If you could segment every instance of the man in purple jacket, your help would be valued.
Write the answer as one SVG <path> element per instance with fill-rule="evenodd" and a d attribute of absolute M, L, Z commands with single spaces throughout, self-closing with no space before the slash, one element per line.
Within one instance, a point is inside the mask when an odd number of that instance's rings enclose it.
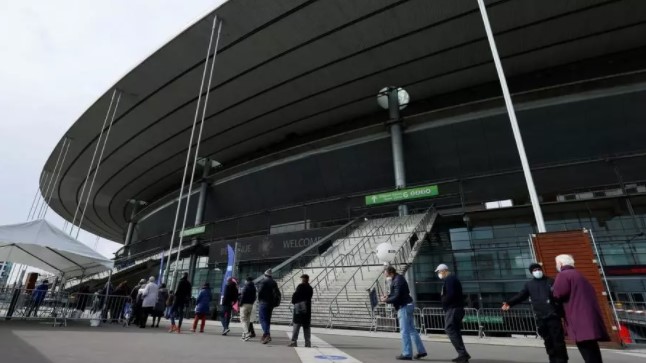
<path fill-rule="evenodd" d="M 575 342 L 583 358 L 586 363 L 603 363 L 598 341 L 609 341 L 594 287 L 587 281 L 583 275 L 574 268 L 574 258 L 570 255 L 558 255 L 556 259 L 556 266 L 559 273 L 556 277 L 553 289 L 553 296 L 564 304 L 566 326 L 569 338 Z"/>

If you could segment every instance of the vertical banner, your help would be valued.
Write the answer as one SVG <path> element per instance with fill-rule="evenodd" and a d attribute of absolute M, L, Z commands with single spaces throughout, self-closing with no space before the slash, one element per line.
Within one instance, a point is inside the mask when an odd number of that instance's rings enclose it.
<path fill-rule="evenodd" d="M 164 270 L 163 271 L 164 265 L 164 252 L 162 249 L 160 260 L 160 265 L 159 272 L 157 280 L 157 284 L 159 285 L 164 281 L 166 281 L 167 280 L 163 278 L 163 274 Z"/>
<path fill-rule="evenodd" d="M 235 252 L 231 245 L 227 245 L 227 268 L 225 273 L 224 274 L 222 283 L 221 287 L 220 302 L 220 306 L 222 303 L 226 286 L 226 283 L 229 277 L 232 277 L 233 270 L 235 259 Z"/>

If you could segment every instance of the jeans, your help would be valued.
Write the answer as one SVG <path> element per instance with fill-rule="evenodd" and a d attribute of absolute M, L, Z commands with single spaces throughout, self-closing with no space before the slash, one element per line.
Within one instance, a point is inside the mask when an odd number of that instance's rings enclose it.
<path fill-rule="evenodd" d="M 461 328 L 462 320 L 465 314 L 464 308 L 450 308 L 445 311 L 445 330 L 452 344 L 460 357 L 469 356 L 464 345 L 461 333 Z"/>
<path fill-rule="evenodd" d="M 538 320 L 538 333 L 543 338 L 546 351 L 548 355 L 550 363 L 568 363 L 568 356 L 564 337 L 564 333 L 561 321 L 561 318 L 556 317 L 549 318 Z"/>
<path fill-rule="evenodd" d="M 240 321 L 242 325 L 243 329 L 243 337 L 251 336 L 250 335 L 250 329 L 249 329 L 251 321 L 251 315 L 253 307 L 253 304 L 243 304 L 240 309 Z"/>
<path fill-rule="evenodd" d="M 309 324 L 307 325 L 298 324 L 294 323 L 293 326 L 292 336 L 291 341 L 296 342 L 298 339 L 299 334 L 301 326 L 303 329 L 304 339 L 307 347 L 308 345 L 309 347 L 311 340 L 311 327 Z"/>
<path fill-rule="evenodd" d="M 185 306 L 183 305 L 173 306 L 173 310 L 171 314 L 171 323 L 172 325 L 176 325 L 175 323 L 175 319 L 178 318 L 178 322 L 177 327 L 180 328 L 182 324 L 184 316 L 184 312 Z"/>
<path fill-rule="evenodd" d="M 603 363 L 603 362 L 598 342 L 594 340 L 575 342 L 585 363 Z"/>
<path fill-rule="evenodd" d="M 421 339 L 419 334 L 414 325 L 414 304 L 410 303 L 402 307 L 398 310 L 398 316 L 402 342 L 402 355 L 408 357 L 413 357 L 412 343 L 414 343 L 417 349 L 418 353 L 422 354 L 427 353 Z"/>
<path fill-rule="evenodd" d="M 172 314 L 172 308 L 171 306 L 167 306 L 165 309 L 164 316 L 166 319 L 170 319 L 170 318 Z"/>
<path fill-rule="evenodd" d="M 259 318 L 264 337 L 265 336 L 269 336 L 270 334 L 271 317 L 272 317 L 273 308 L 269 303 L 260 302 L 259 305 Z"/>
<path fill-rule="evenodd" d="M 228 329 L 231 318 L 232 310 L 232 306 L 230 305 L 222 305 L 222 313 L 221 322 L 223 329 L 224 330 Z"/>

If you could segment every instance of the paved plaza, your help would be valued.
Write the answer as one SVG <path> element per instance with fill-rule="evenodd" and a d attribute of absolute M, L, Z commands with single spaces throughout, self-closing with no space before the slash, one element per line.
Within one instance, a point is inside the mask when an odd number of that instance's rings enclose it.
<path fill-rule="evenodd" d="M 263 346 L 257 341 L 244 342 L 239 339 L 241 330 L 235 326 L 229 336 L 221 336 L 219 326 L 214 322 L 209 322 L 206 334 L 169 334 L 164 326 L 157 329 L 106 325 L 92 329 L 87 322 L 70 324 L 66 327 L 53 327 L 45 323 L 15 321 L 11 322 L 1 321 L 0 326 L 0 345 L 2 362 L 48 363 L 81 363 L 94 362 L 127 363 L 226 362 L 299 363 L 321 363 L 394 362 L 400 346 L 397 334 L 339 330 L 313 329 L 313 348 L 288 348 L 288 327 L 276 326 L 273 332 L 273 342 Z M 523 338 L 486 338 L 466 337 L 467 346 L 472 356 L 471 363 L 510 363 L 515 362 L 538 363 L 546 362 L 546 357 L 539 340 Z M 424 336 L 429 356 L 424 361 L 439 363 L 450 362 L 456 353 L 443 335 Z M 646 350 L 634 348 L 622 351 L 607 350 L 603 352 L 605 362 L 628 363 L 646 360 Z M 577 351 L 573 349 L 570 353 L 572 363 L 583 363 Z"/>

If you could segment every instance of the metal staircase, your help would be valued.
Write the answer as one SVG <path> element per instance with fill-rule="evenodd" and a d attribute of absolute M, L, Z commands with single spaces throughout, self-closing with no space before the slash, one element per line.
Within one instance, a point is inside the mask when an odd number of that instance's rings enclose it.
<path fill-rule="evenodd" d="M 274 310 L 272 322 L 287 324 L 291 322 L 292 316 L 290 300 L 303 272 L 310 276 L 310 283 L 314 290 L 312 309 L 312 324 L 316 326 L 359 328 L 367 329 L 371 326 L 372 320 L 369 290 L 377 287 L 380 283 L 384 265 L 376 256 L 376 248 L 380 243 L 389 242 L 397 252 L 394 259 L 390 263 L 400 270 L 405 270 L 413 261 L 423 239 L 432 226 L 437 214 L 433 208 L 424 213 L 400 217 L 385 218 L 366 221 L 346 237 L 335 241 L 325 254 L 314 259 L 308 265 L 294 270 L 278 282 L 283 298 L 282 304 Z"/>

